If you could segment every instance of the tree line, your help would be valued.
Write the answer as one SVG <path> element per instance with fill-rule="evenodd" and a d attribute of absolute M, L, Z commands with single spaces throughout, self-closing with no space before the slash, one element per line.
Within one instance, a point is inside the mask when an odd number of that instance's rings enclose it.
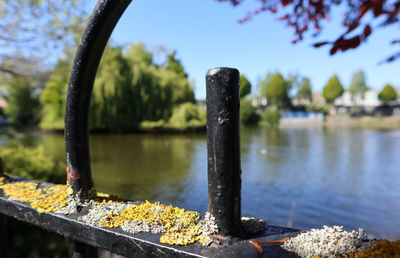
<path fill-rule="evenodd" d="M 292 90 L 297 90 L 295 96 L 299 99 L 311 101 L 313 93 L 310 78 L 297 75 L 290 75 L 286 79 L 279 71 L 274 73 L 268 73 L 262 81 L 258 84 L 259 92 L 259 96 L 267 98 L 269 104 L 281 107 L 286 107 L 290 106 L 289 92 Z M 337 75 L 333 75 L 323 87 L 322 94 L 327 103 L 332 103 L 346 91 L 342 83 Z M 365 74 L 361 69 L 353 74 L 348 90 L 353 97 L 358 95 L 362 96 L 371 88 L 367 85 Z M 390 84 L 386 84 L 379 93 L 378 97 L 383 102 L 389 102 L 397 99 L 397 94 L 395 88 Z"/>

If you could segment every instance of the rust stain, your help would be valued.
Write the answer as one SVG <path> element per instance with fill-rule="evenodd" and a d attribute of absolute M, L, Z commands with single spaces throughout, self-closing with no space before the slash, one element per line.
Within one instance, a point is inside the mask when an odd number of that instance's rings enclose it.
<path fill-rule="evenodd" d="M 69 183 L 71 178 L 74 179 L 78 179 L 80 177 L 79 174 L 78 170 L 73 168 L 70 161 L 69 157 L 69 153 L 67 153 L 67 180 Z"/>

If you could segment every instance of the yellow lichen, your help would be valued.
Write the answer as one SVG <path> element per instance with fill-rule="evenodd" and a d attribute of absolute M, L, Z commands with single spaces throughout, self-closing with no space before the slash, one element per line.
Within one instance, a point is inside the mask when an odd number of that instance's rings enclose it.
<path fill-rule="evenodd" d="M 115 203 L 123 203 L 123 201 L 120 197 L 113 195 L 108 194 L 99 192 L 97 192 L 95 197 L 94 200 L 96 204 L 104 205 L 109 204 L 114 202 Z"/>
<path fill-rule="evenodd" d="M 160 238 L 160 242 L 163 243 L 175 245 L 187 245 L 195 242 L 199 240 L 203 243 L 206 243 L 205 239 L 206 237 L 200 234 L 200 225 L 198 224 L 200 217 L 199 213 L 192 211 L 186 211 L 183 209 L 169 205 L 169 206 L 159 203 L 151 203 L 147 201 L 145 203 L 138 205 L 132 205 L 128 207 L 122 212 L 117 214 L 113 213 L 106 214 L 104 220 L 99 223 L 102 227 L 119 227 L 128 221 L 143 220 L 154 225 L 160 225 L 164 228 L 165 232 Z"/>
<path fill-rule="evenodd" d="M 3 176 L 0 176 L 0 185 L 5 184 L 9 182 L 9 179 Z"/>
<path fill-rule="evenodd" d="M 99 224 L 104 227 L 121 227 L 125 222 L 138 221 L 142 221 L 162 228 L 164 233 L 160 238 L 160 242 L 173 245 L 187 245 L 198 241 L 204 245 L 208 245 L 212 241 L 210 236 L 202 234 L 202 227 L 200 221 L 200 214 L 193 211 L 188 211 L 171 205 L 167 206 L 158 202 L 152 203 L 147 201 L 139 205 L 130 205 L 121 212 L 117 213 L 110 213 L 105 215 L 103 220 Z M 38 183 L 29 182 L 7 183 L 1 184 L 0 180 L 0 187 L 6 196 L 24 202 L 28 203 L 40 213 L 45 212 L 54 212 L 68 205 L 68 196 L 73 194 L 72 188 L 68 185 L 56 185 L 45 188 L 40 188 Z M 96 205 L 105 205 L 113 203 L 123 203 L 123 201 L 118 197 L 102 193 L 97 193 L 93 200 Z"/>
<path fill-rule="evenodd" d="M 68 185 L 57 185 L 50 187 L 42 189 L 38 188 L 38 183 L 26 182 L 21 182 L 17 183 L 12 183 L 0 185 L 0 189 L 3 189 L 4 194 L 9 197 L 20 201 L 29 203 L 31 207 L 35 208 L 39 213 L 48 212 L 52 212 L 56 211 L 62 207 L 66 206 L 68 202 L 66 197 L 71 194 L 71 190 L 72 191 Z"/>

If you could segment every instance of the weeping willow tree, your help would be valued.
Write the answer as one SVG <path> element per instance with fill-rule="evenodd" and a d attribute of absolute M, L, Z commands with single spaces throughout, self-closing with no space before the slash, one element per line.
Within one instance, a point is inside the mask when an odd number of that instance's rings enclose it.
<path fill-rule="evenodd" d="M 43 107 L 42 115 L 42 119 L 40 125 L 43 129 L 62 129 L 64 125 L 65 103 L 68 84 L 69 74 L 71 67 L 71 65 L 68 59 L 62 59 L 58 61 L 58 62 L 48 81 L 45 85 L 40 97 L 40 101 Z"/>
<path fill-rule="evenodd" d="M 106 128 L 123 127 L 138 124 L 138 118 L 133 113 L 135 101 L 134 100 L 134 90 L 131 86 L 130 83 L 132 75 L 128 63 L 122 54 L 122 49 L 108 47 L 103 55 L 95 82 L 93 90 L 90 111 L 90 126 L 93 128 Z"/>
<path fill-rule="evenodd" d="M 155 64 L 153 60 L 153 54 L 141 43 L 130 45 L 125 53 L 121 47 L 107 47 L 101 60 L 94 85 L 90 108 L 90 128 L 95 129 L 109 129 L 138 127 L 142 121 L 168 121 L 171 117 L 175 106 L 187 102 L 194 103 L 194 95 L 193 84 L 188 81 L 186 74 L 171 68 L 170 62 L 174 62 L 174 69 L 181 63 L 175 58 L 175 54 L 167 59 L 166 64 L 160 65 Z M 42 128 L 62 128 L 64 119 L 65 99 L 70 65 L 65 61 L 59 61 L 40 99 L 44 107 L 44 113 L 42 121 Z M 184 71 L 182 66 L 179 71 Z"/>

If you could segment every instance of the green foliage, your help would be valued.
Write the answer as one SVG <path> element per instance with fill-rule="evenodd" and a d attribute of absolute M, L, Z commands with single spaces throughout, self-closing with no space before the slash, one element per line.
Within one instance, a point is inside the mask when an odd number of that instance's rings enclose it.
<path fill-rule="evenodd" d="M 65 174 L 65 166 L 63 163 L 54 161 L 46 154 L 43 146 L 39 146 L 35 148 L 30 148 L 19 145 L 6 147 L 0 147 L 0 156 L 2 159 L 4 168 L 7 173 L 26 178 L 56 183 L 65 183 L 66 179 Z"/>
<path fill-rule="evenodd" d="M 367 90 L 366 80 L 364 72 L 361 69 L 353 74 L 350 86 L 348 91 L 350 92 L 352 96 L 359 94 L 363 95 Z"/>
<path fill-rule="evenodd" d="M 114 128 L 134 126 L 139 123 L 139 118 L 135 110 L 136 103 L 134 98 L 135 94 L 134 88 L 131 87 L 131 70 L 128 61 L 123 57 L 121 48 L 115 48 L 107 47 L 103 55 L 98 71 L 98 75 L 95 81 L 91 102 L 90 113 L 90 127 L 95 128 Z"/>
<path fill-rule="evenodd" d="M 175 72 L 178 76 L 185 78 L 188 78 L 188 74 L 185 72 L 183 67 L 180 61 L 176 57 L 176 51 L 173 51 L 173 52 L 167 55 L 167 63 L 166 68 L 171 71 Z"/>
<path fill-rule="evenodd" d="M 142 121 L 168 121 L 172 115 L 175 106 L 186 102 L 194 103 L 194 95 L 193 84 L 189 82 L 187 78 L 174 69 L 154 64 L 152 53 L 148 51 L 142 43 L 131 44 L 125 54 L 120 47 L 107 47 L 100 63 L 92 94 L 90 110 L 90 128 L 103 129 L 127 128 L 138 127 Z M 65 102 L 70 64 L 71 63 L 61 60 L 56 67 L 42 94 L 41 101 L 44 107 L 44 116 L 41 124 L 42 128 L 55 129 L 63 128 Z"/>
<path fill-rule="evenodd" d="M 392 101 L 397 99 L 397 95 L 396 91 L 392 85 L 388 84 L 386 84 L 379 94 L 378 97 L 382 102 L 387 102 Z"/>
<path fill-rule="evenodd" d="M 65 60 L 59 60 L 54 70 L 51 75 L 49 80 L 46 84 L 44 89 L 41 94 L 40 101 L 43 107 L 43 113 L 41 122 L 40 126 L 45 129 L 60 129 L 64 128 L 65 103 L 69 77 L 71 66 L 69 62 Z"/>
<path fill-rule="evenodd" d="M 274 108 L 268 108 L 262 113 L 261 118 L 260 124 L 265 126 L 272 127 L 278 127 L 279 125 L 280 116 L 280 112 L 278 109 Z"/>
<path fill-rule="evenodd" d="M 247 78 L 243 75 L 240 75 L 240 98 L 242 98 L 250 94 L 251 90 L 251 85 Z"/>
<path fill-rule="evenodd" d="M 281 73 L 277 72 L 273 74 L 268 73 L 265 79 L 261 82 L 260 87 L 260 92 L 262 96 L 266 96 L 269 104 L 280 106 L 280 107 L 289 105 L 290 101 L 288 95 L 288 88 L 289 84 L 288 83 L 284 78 Z"/>
<path fill-rule="evenodd" d="M 130 44 L 125 56 L 128 60 L 130 64 L 130 65 L 137 64 L 152 65 L 153 63 L 153 54 L 147 50 L 145 45 L 141 42 L 140 42 L 136 44 Z"/>
<path fill-rule="evenodd" d="M 323 95 L 327 102 L 329 103 L 333 103 L 335 99 L 339 97 L 343 94 L 344 90 L 342 85 L 339 79 L 335 74 L 334 76 L 330 78 L 326 85 L 324 86 L 323 91 Z"/>
<path fill-rule="evenodd" d="M 244 124 L 256 124 L 259 120 L 260 117 L 259 116 L 256 112 L 256 108 L 254 107 L 253 106 L 250 100 L 243 98 L 240 102 L 240 122 Z"/>
<path fill-rule="evenodd" d="M 169 119 L 168 127 L 176 127 L 180 128 L 191 127 L 205 126 L 206 124 L 206 114 L 205 109 L 198 106 L 192 103 L 188 102 L 180 105 L 174 108 L 173 113 L 170 120 Z"/>
<path fill-rule="evenodd" d="M 36 123 L 38 121 L 39 107 L 39 102 L 37 98 L 33 96 L 33 89 L 26 78 L 22 77 L 13 77 L 6 86 L 9 92 L 9 96 L 7 99 L 7 106 L 5 110 L 6 115 L 8 115 L 12 123 L 14 123 L 17 125 L 27 125 Z"/>
<path fill-rule="evenodd" d="M 142 121 L 140 124 L 140 128 L 161 128 L 165 127 L 166 123 L 167 125 L 166 121 L 161 119 L 162 120 L 154 121 Z"/>
<path fill-rule="evenodd" d="M 308 77 L 303 77 L 300 84 L 297 95 L 299 98 L 307 100 L 312 101 L 312 88 L 310 80 Z"/>
<path fill-rule="evenodd" d="M 35 226 L 31 226 L 27 224 L 9 218 L 8 223 L 9 229 L 8 234 L 9 254 L 13 257 L 71 257 L 73 248 L 73 242 L 57 234 L 43 230 Z M 7 173 L 25 178 L 64 184 L 66 179 L 65 165 L 61 162 L 57 162 L 49 158 L 48 154 L 45 153 L 43 146 L 32 148 L 28 148 L 21 145 L 6 147 L 0 147 L 0 156 L 2 159 L 4 168 Z"/>

